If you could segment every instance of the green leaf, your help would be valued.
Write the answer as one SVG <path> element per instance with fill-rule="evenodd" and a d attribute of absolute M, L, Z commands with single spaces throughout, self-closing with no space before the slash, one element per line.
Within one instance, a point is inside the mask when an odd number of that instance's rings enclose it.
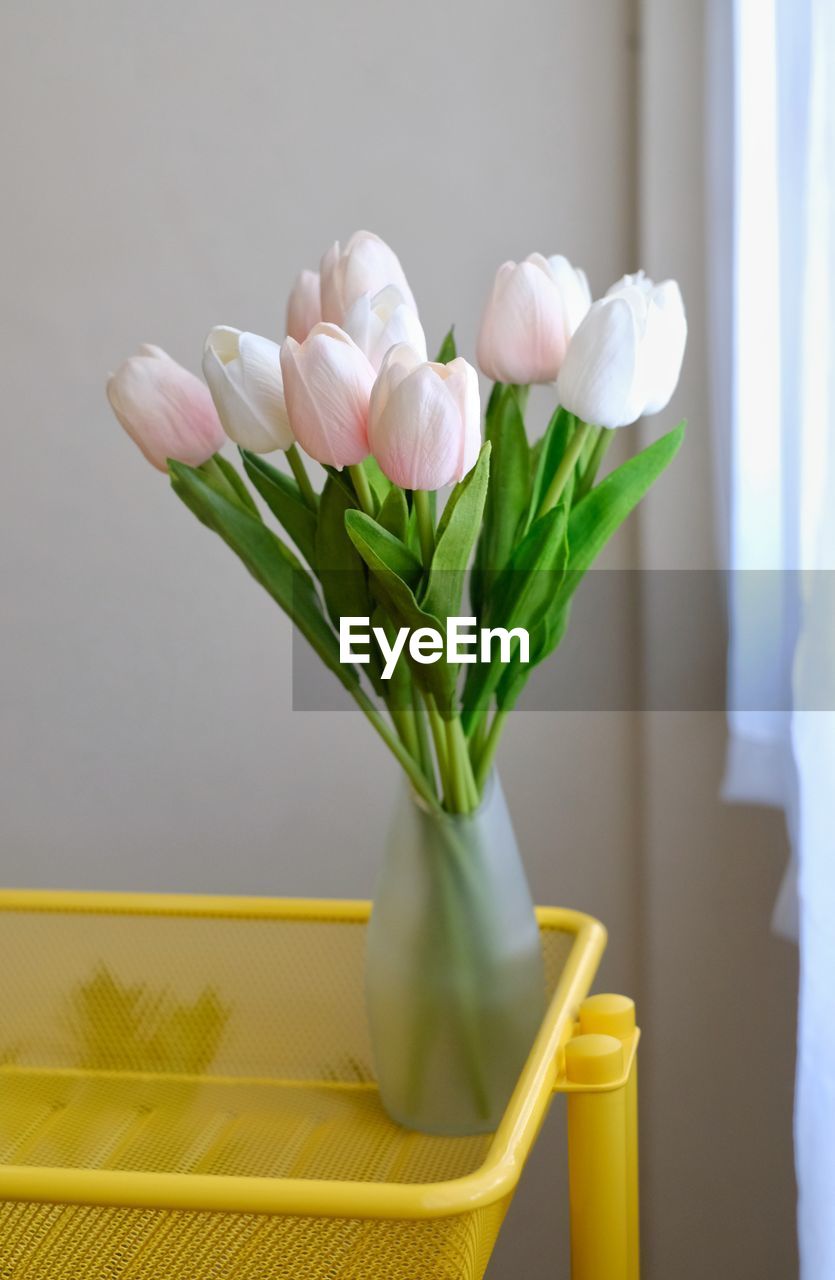
<path fill-rule="evenodd" d="M 529 451 L 523 418 L 514 387 L 504 384 L 498 393 L 495 388 L 488 407 L 485 436 L 492 446 L 490 477 L 484 511 L 484 521 L 471 580 L 471 597 L 475 614 L 479 618 L 490 613 L 488 597 L 495 577 L 507 564 L 522 520 L 528 509 L 530 486 L 530 470 Z"/>
<path fill-rule="evenodd" d="M 242 504 L 248 511 L 260 520 L 261 516 L 257 506 L 244 481 L 235 467 L 218 452 L 212 460 L 218 467 L 227 483 L 235 493 Z"/>
<path fill-rule="evenodd" d="M 345 514 L 345 526 L 351 540 L 366 564 L 371 568 L 364 547 L 368 547 L 374 555 L 375 562 L 404 581 L 411 588 L 416 587 L 422 574 L 422 564 L 410 548 L 365 513 L 349 508 Z M 358 545 L 358 536 L 364 545 Z"/>
<path fill-rule="evenodd" d="M 381 507 L 377 517 L 378 523 L 396 538 L 403 542 L 407 542 L 409 537 L 409 524 L 410 514 L 406 497 L 402 489 L 393 485 Z"/>
<path fill-rule="evenodd" d="M 513 662 L 505 672 L 497 689 L 498 705 L 506 710 L 513 706 L 532 669 L 547 658 L 561 642 L 568 625 L 572 597 L 583 576 L 606 543 L 638 504 L 675 456 L 682 442 L 686 424 L 682 424 L 624 463 L 579 501 L 570 514 L 566 528 L 567 566 L 560 584 L 546 610 L 530 634 L 530 663 L 525 667 Z"/>
<path fill-rule="evenodd" d="M 483 445 L 476 464 L 451 493 L 438 526 L 434 554 L 422 603 L 428 611 L 443 619 L 459 612 L 464 579 L 473 547 L 479 534 L 489 482 L 491 443 L 487 440 Z"/>
<path fill-rule="evenodd" d="M 240 452 L 247 474 L 273 514 L 279 521 L 293 541 L 304 558 L 312 567 L 315 563 L 315 546 L 317 518 L 304 501 L 296 481 L 275 468 L 260 455 L 242 449 Z"/>
<path fill-rule="evenodd" d="M 347 469 L 339 469 L 323 463 L 323 469 L 328 476 L 339 486 L 350 500 L 353 505 L 359 507 L 359 504 L 350 474 Z"/>
<path fill-rule="evenodd" d="M 529 527 L 545 495 L 564 454 L 575 427 L 575 418 L 559 405 L 553 415 L 539 444 L 537 465 L 533 480 L 527 523 Z M 573 486 L 573 475 L 563 492 L 563 498 L 570 503 Z"/>
<path fill-rule="evenodd" d="M 566 630 L 570 609 L 570 602 L 562 602 L 559 588 L 565 580 L 565 572 L 569 559 L 568 524 L 567 518 L 562 524 L 561 546 L 553 568 L 560 572 L 559 583 L 555 582 L 553 596 L 547 602 L 540 618 L 529 631 L 529 661 L 525 665 L 520 661 L 517 649 L 501 677 L 496 690 L 497 706 L 504 711 L 512 709 L 531 673 L 559 644 Z M 569 508 L 564 504 L 565 512 Z"/>
<path fill-rule="evenodd" d="M 436 363 L 440 363 L 447 364 L 456 358 L 457 353 L 454 335 L 454 325 L 451 326 L 442 343 L 436 359 Z"/>
<path fill-rule="evenodd" d="M 443 636 L 444 630 L 439 620 L 419 606 L 411 586 L 398 571 L 396 565 L 402 561 L 402 552 L 410 556 L 417 568 L 417 574 L 411 574 L 415 582 L 420 578 L 421 565 L 401 543 L 397 552 L 391 545 L 398 542 L 363 512 L 348 510 L 345 517 L 347 532 L 370 571 L 374 593 L 396 628 L 406 627 L 412 630 L 422 627 L 431 627 Z M 433 694 L 442 716 L 449 719 L 454 712 L 457 667 L 442 658 L 431 664 L 412 664 L 413 676 L 420 687 Z"/>
<path fill-rule="evenodd" d="M 552 599 L 562 579 L 566 561 L 566 541 L 567 505 L 561 502 L 558 506 L 537 519 L 514 551 L 496 586 L 496 619 L 511 618 L 512 622 L 503 625 L 523 626 L 530 631 L 534 627 Z"/>
<path fill-rule="evenodd" d="M 611 537 L 641 500 L 676 455 L 684 439 L 685 423 L 682 423 L 617 468 L 580 500 L 571 512 L 568 527 L 568 541 L 571 549 L 568 570 L 561 594 L 567 600 L 576 588 L 582 576 Z"/>
<path fill-rule="evenodd" d="M 530 466 L 531 484 L 533 485 L 537 472 L 545 441 L 544 435 L 530 445 Z"/>
<path fill-rule="evenodd" d="M 530 637 L 530 662 L 526 665 L 519 662 L 516 656 L 504 672 L 496 691 L 496 700 L 498 708 L 503 711 L 509 711 L 514 707 L 533 669 L 549 656 L 560 643 L 566 631 L 571 607 L 565 606 L 553 617 L 544 617 Z"/>
<path fill-rule="evenodd" d="M 329 476 L 321 493 L 315 543 L 315 567 L 330 618 L 338 628 L 341 616 L 370 616 L 373 606 L 368 588 L 366 566 L 347 534 L 345 523 L 345 512 L 354 508 L 344 490 Z"/>
<path fill-rule="evenodd" d="M 252 575 L 288 615 L 322 660 L 349 691 L 355 690 L 359 682 L 355 667 L 340 662 L 338 639 L 322 613 L 312 577 L 303 567 L 296 557 L 266 525 L 236 504 L 215 491 L 198 471 L 182 463 L 170 461 L 169 470 L 174 491 L 202 522 L 215 531 L 238 556 Z"/>
<path fill-rule="evenodd" d="M 490 607 L 490 624 L 511 630 L 521 626 L 530 632 L 534 630 L 559 589 L 565 570 L 565 535 L 567 508 L 563 502 L 535 521 L 531 528 L 515 549 L 506 567 L 497 578 Z M 463 722 L 465 731 L 469 733 L 477 716 L 485 709 L 498 684 L 506 665 L 495 659 L 489 663 L 477 663 L 469 666 L 463 700 Z"/>
<path fill-rule="evenodd" d="M 486 420 L 490 420 L 496 409 L 499 402 L 509 388 L 511 384 L 506 384 L 499 382 L 495 382 L 492 386 L 485 413 Z"/>

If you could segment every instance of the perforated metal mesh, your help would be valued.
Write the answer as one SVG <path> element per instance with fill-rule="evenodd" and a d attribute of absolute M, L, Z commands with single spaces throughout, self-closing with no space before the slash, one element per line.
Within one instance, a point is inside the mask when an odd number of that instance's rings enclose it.
<path fill-rule="evenodd" d="M 0 1206 L 0 1277 L 18 1280 L 210 1280 L 427 1280 L 474 1280 L 483 1275 L 508 1203 L 501 1201 L 484 1209 L 451 1218 L 422 1221 L 391 1221 L 336 1218 L 285 1217 L 23 1204 Z"/>
<path fill-rule="evenodd" d="M 413 1184 L 443 1181 L 474 1172 L 484 1160 L 490 1137 L 444 1139 L 408 1132 L 389 1122 L 379 1102 L 373 1075 L 363 999 L 364 924 L 359 922 L 13 911 L 0 915 L 0 1165 L 301 1178 Z M 0 1208 L 0 1277 L 24 1280 L 177 1280 L 246 1279 L 469 1280 L 482 1274 L 507 1204 L 503 1202 L 457 1217 L 402 1221 L 7 1203 Z M 571 945 L 571 936 L 547 930 L 542 936 L 549 986 L 555 984 Z"/>

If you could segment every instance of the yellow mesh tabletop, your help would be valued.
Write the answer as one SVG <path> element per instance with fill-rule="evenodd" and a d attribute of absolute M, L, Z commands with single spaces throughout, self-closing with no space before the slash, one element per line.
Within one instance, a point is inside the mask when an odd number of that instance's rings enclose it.
<path fill-rule="evenodd" d="M 0 1277 L 24 1280 L 337 1280 L 469 1280 L 482 1274 L 522 1167 L 547 1109 L 564 1046 L 605 944 L 603 926 L 576 912 L 541 908 L 539 919 L 551 1001 L 542 1027 L 497 1134 L 465 1138 L 432 1137 L 404 1130 L 386 1118 L 375 1085 L 362 993 L 367 903 L 18 892 L 0 893 Z"/>

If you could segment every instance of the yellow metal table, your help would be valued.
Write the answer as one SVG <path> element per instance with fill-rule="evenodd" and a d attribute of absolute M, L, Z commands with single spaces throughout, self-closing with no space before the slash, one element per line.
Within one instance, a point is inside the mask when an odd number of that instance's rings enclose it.
<path fill-rule="evenodd" d="M 0 893 L 0 1280 L 473 1280 L 483 1274 L 500 1226 L 555 1089 L 567 1093 L 573 1280 L 638 1280 L 637 1132 L 634 1005 L 615 996 L 586 997 L 606 941 L 602 924 L 577 912 L 542 907 L 538 913 L 551 1003 L 501 1124 L 494 1135 L 449 1139 L 405 1131 L 387 1120 L 374 1083 L 363 998 L 364 939 L 370 904 L 357 902 L 10 891 Z"/>

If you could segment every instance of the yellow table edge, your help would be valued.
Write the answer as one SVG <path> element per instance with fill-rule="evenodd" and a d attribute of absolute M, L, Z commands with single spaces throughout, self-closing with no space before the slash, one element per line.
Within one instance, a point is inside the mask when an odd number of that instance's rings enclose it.
<path fill-rule="evenodd" d="M 512 1193 L 550 1101 L 560 1065 L 560 1053 L 573 1028 L 579 1006 L 589 990 L 606 943 L 606 927 L 589 915 L 565 908 L 539 907 L 536 915 L 541 928 L 557 929 L 575 935 L 572 948 L 528 1059 L 482 1165 L 466 1177 L 430 1184 L 401 1184 L 92 1170 L 0 1165 L 0 1201 L 29 1201 L 191 1211 L 398 1219 L 426 1219 L 464 1214 L 502 1199 Z M 205 895 L 33 890 L 0 890 L 0 912 L 64 912 L 254 919 L 289 919 L 363 923 L 370 915 L 371 903 L 363 900 L 261 898 Z"/>

